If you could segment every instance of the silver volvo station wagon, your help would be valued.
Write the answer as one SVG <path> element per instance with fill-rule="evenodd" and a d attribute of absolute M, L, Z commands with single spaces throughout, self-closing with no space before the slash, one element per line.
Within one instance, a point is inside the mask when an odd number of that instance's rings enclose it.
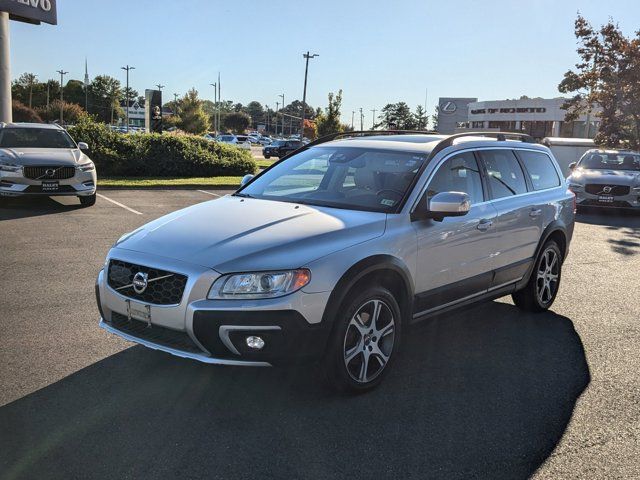
<path fill-rule="evenodd" d="M 265 366 L 318 360 L 330 384 L 342 391 L 360 392 L 378 386 L 396 358 L 404 329 L 412 323 L 464 305 L 511 294 L 516 305 L 526 311 L 544 311 L 554 303 L 574 226 L 575 202 L 549 149 L 520 134 L 468 133 L 449 136 L 394 132 L 355 132 L 323 138 L 302 147 L 253 178 L 246 178 L 234 194 L 176 211 L 121 237 L 110 251 L 97 279 L 96 292 L 102 328 L 123 338 L 158 350 L 212 364 Z"/>

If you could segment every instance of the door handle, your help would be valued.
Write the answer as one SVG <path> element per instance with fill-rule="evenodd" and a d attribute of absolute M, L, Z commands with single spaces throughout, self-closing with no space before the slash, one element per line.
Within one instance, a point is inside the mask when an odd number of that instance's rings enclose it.
<path fill-rule="evenodd" d="M 481 231 L 486 231 L 493 225 L 493 221 L 492 221 L 488 219 L 481 219 L 479 223 L 476 228 Z"/>
<path fill-rule="evenodd" d="M 529 214 L 529 216 L 533 218 L 537 217 L 542 214 L 542 210 L 540 209 L 532 209 Z"/>

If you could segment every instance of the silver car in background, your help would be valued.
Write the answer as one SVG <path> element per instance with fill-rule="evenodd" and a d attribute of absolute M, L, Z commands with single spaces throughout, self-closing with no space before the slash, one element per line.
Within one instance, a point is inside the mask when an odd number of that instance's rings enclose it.
<path fill-rule="evenodd" d="M 320 139 L 297 150 L 253 178 L 246 178 L 239 190 L 232 195 L 192 206 L 158 219 L 120 238 L 109 252 L 95 285 L 102 329 L 148 347 L 211 364 L 262 366 L 299 363 L 304 360 L 320 361 L 327 380 L 341 391 L 363 391 L 377 386 L 393 362 L 405 327 L 412 323 L 476 302 L 511 294 L 517 307 L 536 312 L 550 308 L 556 296 L 574 225 L 574 200 L 550 151 L 519 134 L 398 135 L 370 132 L 370 136 Z"/>
<path fill-rule="evenodd" d="M 640 209 L 640 153 L 628 150 L 607 150 L 593 149 L 586 152 L 578 162 L 570 165 L 571 173 L 567 180 L 570 189 L 575 193 L 578 207 L 610 207 L 628 209 Z"/>
<path fill-rule="evenodd" d="M 86 143 L 77 144 L 62 127 L 55 125 L 32 123 L 0 123 L 0 196 L 44 195 L 49 196 L 78 196 L 82 206 L 92 206 L 96 200 L 96 170 L 93 162 L 82 150 L 89 149 Z"/>

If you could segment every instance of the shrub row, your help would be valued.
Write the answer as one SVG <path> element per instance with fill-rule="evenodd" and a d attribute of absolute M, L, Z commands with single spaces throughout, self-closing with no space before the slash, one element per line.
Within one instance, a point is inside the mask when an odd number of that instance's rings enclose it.
<path fill-rule="evenodd" d="M 106 125 L 82 118 L 75 126 L 69 128 L 69 132 L 76 142 L 86 142 L 89 146 L 89 155 L 96 165 L 99 175 L 104 176 L 168 177 L 213 176 L 237 176 L 255 172 L 258 166 L 250 153 L 230 145 L 214 143 L 203 138 L 187 135 L 137 133 L 128 135 L 112 131 Z"/>

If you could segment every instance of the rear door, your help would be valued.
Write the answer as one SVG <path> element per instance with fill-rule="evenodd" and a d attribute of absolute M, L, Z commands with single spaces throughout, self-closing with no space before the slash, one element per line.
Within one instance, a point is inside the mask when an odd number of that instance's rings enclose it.
<path fill-rule="evenodd" d="M 485 292 L 489 288 L 493 276 L 492 258 L 497 252 L 496 210 L 491 203 L 486 200 L 482 176 L 476 159 L 472 151 L 467 151 L 450 156 L 438 167 L 429 182 L 425 193 L 427 202 L 437 193 L 449 191 L 463 192 L 469 194 L 471 201 L 471 208 L 467 215 L 456 217 L 446 217 L 441 221 L 427 219 L 411 223 L 417 231 L 416 313 L 423 313 L 468 297 Z"/>
<path fill-rule="evenodd" d="M 485 171 L 491 203 L 497 210 L 498 254 L 493 257 L 492 262 L 495 276 L 491 287 L 498 287 L 518 280 L 524 276 L 530 264 L 541 235 L 541 210 L 531 203 L 534 199 L 529 193 L 532 189 L 524 169 L 513 149 L 482 149 L 478 153 Z"/>

